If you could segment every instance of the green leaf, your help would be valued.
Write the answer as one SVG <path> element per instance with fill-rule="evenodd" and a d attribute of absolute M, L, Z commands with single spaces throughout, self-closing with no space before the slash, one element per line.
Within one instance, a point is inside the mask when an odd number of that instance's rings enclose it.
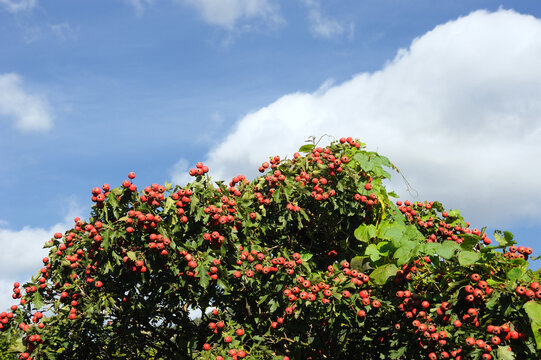
<path fill-rule="evenodd" d="M 383 222 L 378 228 L 378 238 L 383 239 L 390 240 L 394 242 L 397 241 L 399 242 L 403 237 L 403 236 L 406 231 L 406 227 L 403 223 L 395 222 L 397 221 L 391 223 L 387 222 Z"/>
<path fill-rule="evenodd" d="M 387 264 L 377 268 L 371 273 L 370 277 L 372 281 L 373 282 L 378 285 L 382 285 L 385 284 L 389 277 L 396 275 L 398 268 L 396 265 L 392 264 Z"/>
<path fill-rule="evenodd" d="M 441 247 L 438 253 L 440 256 L 446 259 L 450 259 L 455 256 L 455 251 L 460 248 L 459 244 L 458 244 L 454 241 L 447 240 L 442 243 L 441 242 Z"/>
<path fill-rule="evenodd" d="M 260 305 L 264 302 L 266 301 L 270 294 L 267 294 L 262 296 L 257 299 L 257 304 Z"/>
<path fill-rule="evenodd" d="M 463 240 L 463 241 L 460 245 L 462 249 L 467 250 L 471 250 L 479 243 L 480 239 L 480 237 L 476 235 L 470 234 L 463 234 L 459 235 Z"/>
<path fill-rule="evenodd" d="M 516 267 L 514 268 L 513 268 L 507 272 L 507 278 L 511 281 L 513 282 L 519 279 L 523 274 L 523 272 L 521 268 Z"/>
<path fill-rule="evenodd" d="M 298 151 L 304 153 L 308 153 L 313 149 L 315 145 L 313 144 L 308 144 L 301 146 Z"/>
<path fill-rule="evenodd" d="M 176 202 L 173 198 L 169 197 L 167 197 L 165 203 L 165 205 L 163 207 L 163 213 L 167 213 L 174 205 Z"/>
<path fill-rule="evenodd" d="M 390 359 L 394 360 L 399 359 L 403 356 L 407 349 L 407 346 L 402 346 L 402 347 L 396 350 L 389 351 Z"/>
<path fill-rule="evenodd" d="M 390 251 L 392 251 L 395 249 L 392 244 L 386 241 L 381 241 L 377 243 L 377 249 L 378 249 L 381 256 L 388 256 Z"/>
<path fill-rule="evenodd" d="M 350 262 L 350 267 L 353 269 L 360 271 L 362 271 L 365 257 L 361 256 L 357 256 L 353 258 L 352 258 Z"/>
<path fill-rule="evenodd" d="M 359 151 L 353 156 L 353 160 L 357 161 L 363 170 L 374 173 L 378 177 L 390 178 L 390 175 L 383 168 L 383 166 L 387 167 L 391 167 L 389 159 L 384 156 L 378 154 L 374 152 Z"/>
<path fill-rule="evenodd" d="M 397 261 L 399 265 L 408 263 L 411 259 L 413 257 L 418 254 L 418 243 L 413 241 L 405 241 L 395 252 L 393 256 Z"/>
<path fill-rule="evenodd" d="M 35 292 L 32 297 L 32 302 L 34 306 L 35 309 L 40 309 L 43 305 L 44 304 L 42 296 L 39 292 Z"/>
<path fill-rule="evenodd" d="M 479 260 L 480 258 L 480 254 L 472 251 L 460 251 L 458 255 L 458 260 L 460 265 L 463 266 L 469 266 L 473 264 Z"/>
<path fill-rule="evenodd" d="M 301 260 L 304 262 L 309 261 L 313 256 L 314 255 L 310 253 L 306 253 L 301 255 Z"/>
<path fill-rule="evenodd" d="M 418 230 L 416 226 L 410 225 L 406 227 L 406 231 L 404 235 L 406 239 L 411 240 L 415 240 L 423 242 L 425 242 L 425 239 L 421 232 Z"/>
<path fill-rule="evenodd" d="M 200 286 L 204 288 L 205 289 L 208 287 L 210 279 L 210 277 L 207 273 L 207 272 L 202 269 L 201 270 L 198 266 L 199 273 L 198 276 L 200 277 L 199 282 Z"/>
<path fill-rule="evenodd" d="M 497 241 L 500 246 L 505 246 L 507 245 L 507 241 L 504 236 L 501 235 L 501 231 L 497 230 L 494 233 L 494 237 L 495 241 Z"/>
<path fill-rule="evenodd" d="M 499 292 L 493 292 L 495 293 L 491 296 L 489 298 L 486 302 L 486 308 L 490 310 L 494 309 L 496 307 L 500 304 L 501 293 Z"/>
<path fill-rule="evenodd" d="M 26 346 L 23 343 L 22 338 L 18 338 L 15 342 L 10 344 L 7 351 L 11 353 L 21 353 L 25 351 L 26 350 Z"/>
<path fill-rule="evenodd" d="M 497 351 L 496 349 L 497 359 L 500 360 L 514 360 L 515 358 L 515 356 L 513 352 L 508 350 L 509 346 L 498 346 Z"/>
<path fill-rule="evenodd" d="M 127 254 L 128 258 L 133 261 L 137 260 L 137 258 L 136 253 L 132 251 L 128 251 Z"/>
<path fill-rule="evenodd" d="M 169 183 L 166 180 L 165 182 L 165 190 L 167 190 L 168 191 L 173 189 L 173 184 Z"/>
<path fill-rule="evenodd" d="M 376 229 L 374 225 L 372 224 L 368 225 L 364 224 L 362 224 L 355 230 L 354 234 L 355 238 L 361 241 L 366 242 L 370 241 L 370 239 L 375 238 L 377 233 L 376 234 Z"/>
<path fill-rule="evenodd" d="M 533 301 L 529 301 L 523 306 L 530 319 L 531 328 L 534 335 L 537 350 L 541 350 L 541 304 L 537 303 Z"/>
<path fill-rule="evenodd" d="M 448 212 L 448 216 L 453 218 L 461 216 L 460 215 L 460 211 L 457 209 L 453 210 L 452 210 Z"/>
<path fill-rule="evenodd" d="M 272 313 L 279 307 L 279 303 L 277 302 L 273 299 L 271 299 L 268 304 L 269 306 L 270 304 L 270 310 L 268 310 Z"/>
<path fill-rule="evenodd" d="M 379 251 L 376 245 L 374 244 L 369 244 L 366 249 L 365 251 L 365 255 L 370 257 L 370 259 L 374 262 L 375 262 L 381 258 Z"/>
<path fill-rule="evenodd" d="M 440 253 L 442 245 L 439 243 L 427 243 L 425 246 L 424 253 L 426 253 L 428 255 L 435 255 Z"/>

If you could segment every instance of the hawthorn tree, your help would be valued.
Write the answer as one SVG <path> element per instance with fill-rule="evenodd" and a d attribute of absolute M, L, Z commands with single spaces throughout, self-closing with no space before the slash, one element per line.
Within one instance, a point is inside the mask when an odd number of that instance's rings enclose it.
<path fill-rule="evenodd" d="M 387 191 L 382 182 L 390 177 L 389 170 L 397 170 L 386 157 L 367 151 L 362 143 L 347 137 L 323 147 L 303 145 L 290 161 L 274 156 L 258 168 L 264 174 L 250 182 L 241 174 L 228 183 L 210 181 L 207 167 L 199 162 L 190 172 L 195 181 L 183 186 L 151 184 L 138 192 L 132 172 L 119 188 L 106 185 L 92 189 L 93 206 L 89 220 L 75 218 L 74 228 L 56 234 L 45 245 L 50 251 L 37 275 L 24 284 L 14 283 L 12 297 L 18 301 L 9 311 L 0 313 L 0 333 L 19 359 L 362 359 L 538 359 L 541 348 L 541 293 L 538 274 L 527 268 L 532 249 L 516 245 L 511 233 L 498 231 L 490 238 L 483 229 L 472 229 L 457 210 L 446 211 L 439 202 L 390 201 L 396 195 Z"/>

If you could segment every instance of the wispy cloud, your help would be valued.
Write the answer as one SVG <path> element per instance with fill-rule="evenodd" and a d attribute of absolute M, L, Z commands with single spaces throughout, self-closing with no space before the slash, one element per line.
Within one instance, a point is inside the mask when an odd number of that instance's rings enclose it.
<path fill-rule="evenodd" d="M 143 15 L 146 8 L 148 6 L 152 5 L 154 2 L 154 0 L 125 0 L 127 3 L 133 7 L 135 11 L 138 16 L 142 16 Z"/>
<path fill-rule="evenodd" d="M 15 13 L 19 12 L 32 10 L 34 8 L 38 5 L 37 0 L 0 0 L 0 7 L 4 8 L 6 10 L 11 13 Z"/>
<path fill-rule="evenodd" d="M 419 193 L 419 200 L 440 200 L 452 208 L 460 208 L 472 223 L 493 226 L 504 226 L 518 219 L 539 219 L 541 215 L 541 193 L 532 190 L 541 188 L 541 168 L 536 165 L 541 157 L 541 85 L 541 68 L 538 63 L 541 56 L 541 20 L 511 11 L 502 10 L 492 13 L 480 11 L 439 26 L 413 41 L 409 48 L 400 50 L 395 58 L 379 71 L 359 74 L 348 81 L 334 85 L 325 84 L 313 93 L 294 93 L 285 95 L 273 103 L 243 117 L 228 137 L 208 154 L 207 164 L 214 178 L 227 180 L 241 172 L 256 176 L 258 166 L 271 155 L 290 156 L 308 136 L 326 134 L 359 137 L 372 149 L 389 156 Z M 409 199 L 416 194 L 408 194 L 399 175 L 390 186 Z"/>
<path fill-rule="evenodd" d="M 64 22 L 62 23 L 54 24 L 49 26 L 51 30 L 59 40 L 64 41 L 73 40 L 77 39 L 79 31 L 79 29 L 74 29 L 68 22 Z"/>
<path fill-rule="evenodd" d="M 319 1 L 314 0 L 300 0 L 307 7 L 310 30 L 314 36 L 322 38 L 330 38 L 346 34 L 349 38 L 353 37 L 355 27 L 354 23 L 343 24 L 323 14 Z"/>
<path fill-rule="evenodd" d="M 51 108 L 46 98 L 42 95 L 28 93 L 23 87 L 21 78 L 16 73 L 10 73 L 6 74 L 0 74 L 0 120 L 6 119 L 13 121 L 15 127 L 23 131 L 40 131 L 49 130 L 53 125 L 53 117 Z"/>
<path fill-rule="evenodd" d="M 244 20 L 262 20 L 267 23 L 276 24 L 282 23 L 283 19 L 280 14 L 278 3 L 268 0 L 175 0 L 175 2 L 189 6 L 195 9 L 206 22 L 213 25 L 221 26 L 230 30 L 234 29 L 238 22 Z"/>

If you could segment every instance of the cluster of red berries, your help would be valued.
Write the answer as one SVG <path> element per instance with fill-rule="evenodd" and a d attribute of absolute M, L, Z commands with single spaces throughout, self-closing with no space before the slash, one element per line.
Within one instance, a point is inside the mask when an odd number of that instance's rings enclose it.
<path fill-rule="evenodd" d="M 275 169 L 280 163 L 281 161 L 280 156 L 276 155 L 270 159 L 270 164 L 267 162 L 262 163 L 262 165 L 258 168 L 259 172 L 263 173 L 265 170 L 269 168 L 269 166 L 272 168 L 270 169 Z"/>
<path fill-rule="evenodd" d="M 171 198 L 176 201 L 175 203 L 176 209 L 176 213 L 179 217 L 179 221 L 184 224 L 188 222 L 188 218 L 185 214 L 185 206 L 191 202 L 191 196 L 193 195 L 193 191 L 190 189 L 179 189 L 176 193 L 171 194 Z"/>
<path fill-rule="evenodd" d="M 342 272 L 344 275 L 349 277 L 350 281 L 357 286 L 360 286 L 369 282 L 369 276 L 355 269 L 350 269 L 350 263 L 344 260 L 341 264 Z M 328 272 L 329 277 L 335 271 L 332 265 L 328 267 Z"/>
<path fill-rule="evenodd" d="M 296 213 L 300 212 L 301 208 L 300 206 L 293 204 L 289 203 L 286 205 L 286 209 L 290 211 L 296 212 Z"/>
<path fill-rule="evenodd" d="M 402 201 L 397 201 L 396 204 L 400 212 L 405 216 L 408 221 L 412 222 L 416 221 L 419 227 L 426 228 L 431 228 L 433 225 L 433 218 L 430 218 L 425 222 L 422 218 L 420 213 L 424 210 L 428 210 L 432 209 L 433 202 L 424 203 L 422 202 L 416 202 L 412 203 L 407 199 L 403 204 Z M 428 240 L 427 240 L 427 242 L 433 242 Z"/>
<path fill-rule="evenodd" d="M 480 339 L 476 339 L 472 337 L 467 337 L 465 340 L 466 345 L 470 347 L 475 347 L 479 349 L 484 352 L 483 353 L 480 359 L 487 360 L 491 360 L 493 355 L 489 354 L 493 351 L 492 345 L 488 342 L 483 341 L 485 340 Z M 497 344 L 495 343 L 500 344 L 500 338 L 496 336 L 491 339 L 491 342 L 496 345 Z"/>
<path fill-rule="evenodd" d="M 207 273 L 209 276 L 211 280 L 216 281 L 218 278 L 218 273 L 219 269 L 218 266 L 222 264 L 221 263 L 220 259 L 216 259 L 218 258 L 212 260 L 212 265 Z"/>
<path fill-rule="evenodd" d="M 231 182 L 229 183 L 228 192 L 233 195 L 236 196 L 240 196 L 241 194 L 240 190 L 239 190 L 235 187 L 237 184 L 244 185 L 242 186 L 247 185 L 250 183 L 246 178 L 244 175 L 238 175 L 234 177 L 233 177 Z"/>
<path fill-rule="evenodd" d="M 367 205 L 368 209 L 372 207 L 378 203 L 377 195 L 374 193 L 370 193 L 367 198 L 367 196 L 357 193 L 353 196 L 355 200 Z"/>
<path fill-rule="evenodd" d="M 465 301 L 472 303 L 480 303 L 485 301 L 486 296 L 492 294 L 493 290 L 488 284 L 485 280 L 482 280 L 479 274 L 474 273 L 470 277 L 471 282 L 475 285 L 466 285 L 464 289 L 465 289 Z"/>
<path fill-rule="evenodd" d="M 317 201 L 326 200 L 336 195 L 336 193 L 334 189 L 327 187 L 328 183 L 330 185 L 328 180 L 324 177 L 313 177 L 311 181 L 313 185 L 312 190 L 310 196 Z"/>
<path fill-rule="evenodd" d="M 189 175 L 192 176 L 201 176 L 209 171 L 209 170 L 208 166 L 204 165 L 201 161 L 196 164 L 196 168 L 193 168 L 189 170 Z"/>
<path fill-rule="evenodd" d="M 62 251 L 65 250 L 65 246 L 72 247 L 77 240 L 80 240 L 83 235 L 88 237 L 92 239 L 97 242 L 100 242 L 102 238 L 99 232 L 102 228 L 104 224 L 100 221 L 97 221 L 93 224 L 85 223 L 78 217 L 74 218 L 75 225 L 74 229 L 80 234 L 76 234 L 75 232 L 70 232 L 65 236 L 60 233 L 55 234 L 54 238 L 58 240 L 62 239 L 64 236 L 64 243 L 59 246 L 65 245 L 63 249 L 58 249 Z M 63 255 L 58 253 L 57 253 L 58 256 Z"/>
<path fill-rule="evenodd" d="M 13 286 L 13 291 L 12 298 L 14 299 L 21 298 L 21 296 L 22 296 L 19 282 L 15 282 Z"/>
<path fill-rule="evenodd" d="M 153 249 L 157 251 L 160 255 L 164 256 L 168 256 L 168 252 L 167 247 L 171 244 L 171 240 L 170 239 L 163 236 L 164 235 L 158 234 L 153 233 L 149 235 L 148 240 L 149 240 L 148 245 L 147 245 L 149 249 Z"/>
<path fill-rule="evenodd" d="M 136 185 L 131 182 L 135 177 L 135 173 L 134 172 L 130 172 L 128 175 L 129 180 L 125 180 L 122 182 L 122 186 L 125 188 L 129 189 L 131 192 L 135 192 L 137 189 Z"/>
<path fill-rule="evenodd" d="M 210 205 L 204 208 L 204 213 L 208 216 L 206 226 L 208 230 L 207 232 L 203 234 L 203 240 L 207 242 L 211 245 L 220 246 L 225 242 L 225 237 L 220 233 L 224 228 L 224 226 L 230 226 L 235 229 L 242 226 L 240 222 L 236 220 L 235 215 L 237 211 L 235 199 L 225 196 L 221 196 L 221 202 L 218 206 Z"/>
<path fill-rule="evenodd" d="M 332 154 L 332 152 L 329 148 L 325 148 L 317 147 L 318 148 L 313 148 L 311 153 L 307 157 L 307 163 L 314 162 L 320 165 L 323 165 L 327 167 L 329 176 L 334 176 L 338 173 L 342 173 L 343 171 L 342 164 L 346 164 L 350 161 L 349 157 L 345 156 L 341 156 L 336 154 Z M 301 154 L 295 154 L 295 158 L 299 158 Z"/>
<path fill-rule="evenodd" d="M 430 319 L 427 315 L 426 310 L 430 305 L 427 301 L 422 301 L 416 294 L 412 294 L 409 290 L 400 290 L 396 292 L 396 297 L 402 301 L 397 307 L 404 314 L 407 319 L 413 319 L 418 318 L 425 319 L 429 320 Z"/>
<path fill-rule="evenodd" d="M 108 184 L 104 184 L 101 189 L 98 187 L 93 188 L 91 192 L 92 193 L 92 197 L 91 199 L 92 201 L 97 203 L 97 207 L 99 208 L 103 208 L 105 199 L 109 195 L 110 187 Z M 103 194 L 102 192 L 103 189 Z"/>
<path fill-rule="evenodd" d="M 126 255 L 124 255 L 122 259 L 124 266 L 128 269 L 133 272 L 145 273 L 149 269 L 144 265 L 144 261 L 140 259 L 134 260 L 130 259 L 130 257 Z M 163 235 L 162 237 L 162 243 L 163 241 Z"/>
<path fill-rule="evenodd" d="M 519 258 L 527 260 L 530 254 L 531 255 L 533 251 L 534 250 L 530 247 L 526 247 L 522 246 L 517 247 L 513 245 L 509 247 L 509 251 L 508 252 L 504 252 L 504 256 L 509 259 L 512 259 Z"/>
<path fill-rule="evenodd" d="M 401 268 L 397 272 L 396 276 L 393 280 L 395 284 L 399 284 L 405 281 L 411 281 L 418 270 L 418 268 L 414 265 L 403 264 Z M 430 260 L 429 257 L 428 260 Z"/>
<path fill-rule="evenodd" d="M 265 260 L 266 258 L 265 254 L 254 249 L 250 252 L 244 249 L 240 245 L 239 250 L 240 254 L 236 264 L 241 267 L 246 261 L 249 265 L 249 267 L 244 269 L 245 277 L 251 278 L 257 273 L 267 274 L 279 272 L 280 266 L 286 269 L 286 273 L 289 275 L 293 275 L 295 266 L 303 263 L 298 253 L 293 254 L 293 260 L 287 260 L 283 257 L 275 257 L 270 260 Z M 236 270 L 232 273 L 234 277 L 239 278 L 243 275 L 240 270 Z M 255 265 L 251 264 L 255 263 Z"/>
<path fill-rule="evenodd" d="M 487 234 L 477 229 L 469 229 L 470 224 L 466 222 L 463 226 L 459 225 L 453 225 L 444 221 L 439 221 L 437 229 L 427 237 L 426 241 L 429 243 L 434 242 L 440 242 L 446 240 L 452 240 L 459 244 L 463 242 L 463 239 L 459 236 L 462 234 L 472 234 L 480 237 L 482 242 L 486 245 L 490 245 L 492 241 L 488 238 Z M 397 201 L 396 204 L 401 212 L 410 222 L 416 222 L 418 227 L 422 229 L 431 229 L 436 225 L 434 216 L 429 216 L 427 220 L 423 220 L 423 217 L 428 214 L 428 211 L 432 209 L 434 202 L 425 202 L 427 203 L 417 202 L 412 203 L 407 200 L 405 202 Z M 440 214 L 444 218 L 448 218 L 449 214 L 444 211 Z M 431 214 L 436 215 L 433 211 Z"/>
<path fill-rule="evenodd" d="M 162 221 L 161 217 L 158 215 L 154 215 L 150 213 L 145 214 L 140 211 L 129 210 L 125 223 L 129 226 L 126 227 L 126 233 L 130 234 L 134 232 L 136 227 L 140 229 L 145 232 L 152 231 L 150 230 L 156 229 L 157 225 Z"/>
<path fill-rule="evenodd" d="M 361 144 L 351 137 L 346 137 L 348 138 L 340 138 L 340 143 L 343 144 L 347 143 L 351 146 L 354 147 L 358 148 L 357 149 L 361 147 Z"/>
<path fill-rule="evenodd" d="M 222 339 L 226 344 L 230 344 L 233 340 L 233 336 L 243 337 L 245 331 L 241 328 L 237 328 L 233 333 L 226 325 L 226 323 L 224 320 L 214 319 L 207 326 L 212 330 L 214 334 L 221 334 Z M 240 359 L 244 358 L 247 354 L 244 350 L 240 350 L 232 348 L 226 352 L 234 359 Z M 207 351 L 211 350 L 212 346 L 210 343 L 204 343 L 203 346 L 203 350 Z M 213 309 L 211 312 L 214 317 L 218 317 L 220 312 L 216 309 Z M 225 359 L 219 355 L 214 359 L 219 360 Z"/>
<path fill-rule="evenodd" d="M 530 300 L 537 299 L 541 299 L 541 291 L 540 284 L 537 282 L 531 282 L 528 286 L 524 286 L 520 285 L 515 288 L 515 293 L 518 295 L 525 297 L 525 298 Z"/>
<path fill-rule="evenodd" d="M 0 313 L 0 332 L 9 328 L 8 323 L 9 325 L 10 320 L 14 317 L 14 313 L 13 312 L 5 313 L 7 312 L 4 312 Z M 14 305 L 11 307 L 12 311 L 14 311 L 18 308 L 16 307 L 18 306 Z"/>

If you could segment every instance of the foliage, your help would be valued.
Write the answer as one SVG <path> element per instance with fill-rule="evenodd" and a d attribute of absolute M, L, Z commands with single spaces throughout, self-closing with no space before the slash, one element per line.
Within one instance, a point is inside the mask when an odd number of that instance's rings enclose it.
<path fill-rule="evenodd" d="M 394 167 L 386 157 L 366 150 L 364 144 L 347 137 L 322 148 L 306 144 L 289 161 L 273 157 L 259 168 L 265 174 L 250 182 L 240 174 L 228 184 L 211 182 L 207 167 L 200 163 L 189 171 L 195 180 L 183 187 L 153 184 L 139 192 L 132 182 L 135 173 L 113 190 L 107 184 L 92 190 L 93 209 L 89 220 L 75 219 L 75 227 L 55 236 L 44 245 L 51 250 L 41 270 L 27 284 L 14 284 L 13 297 L 20 302 L 2 316 L 2 335 L 21 359 L 280 359 L 537 359 L 541 344 L 541 294 L 538 275 L 527 268 L 532 248 L 516 247 L 511 233 L 498 231 L 494 234 L 495 246 L 483 230 L 471 229 L 456 210 L 446 212 L 440 202 L 394 202 L 382 183 Z"/>
<path fill-rule="evenodd" d="M 0 360 L 11 360 L 16 359 L 15 354 L 9 353 L 9 344 L 8 337 L 6 336 L 1 336 L 4 334 L 0 334 Z"/>

